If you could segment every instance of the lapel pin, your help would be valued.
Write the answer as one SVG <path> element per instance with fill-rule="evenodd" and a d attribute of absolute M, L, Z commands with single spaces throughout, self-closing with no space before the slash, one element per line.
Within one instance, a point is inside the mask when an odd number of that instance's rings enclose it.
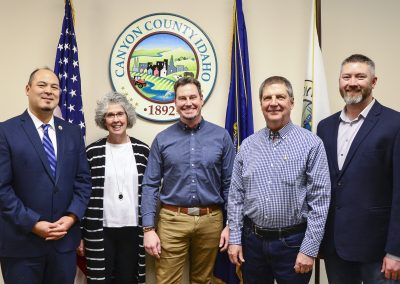
<path fill-rule="evenodd" d="M 61 125 L 59 125 L 58 128 L 60 131 L 63 129 Z"/>

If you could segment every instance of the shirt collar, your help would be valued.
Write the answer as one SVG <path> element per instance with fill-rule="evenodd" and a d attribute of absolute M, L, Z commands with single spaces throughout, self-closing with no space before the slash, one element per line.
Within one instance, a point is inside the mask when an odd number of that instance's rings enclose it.
<path fill-rule="evenodd" d="M 179 119 L 178 124 L 182 130 L 186 131 L 190 131 L 194 130 L 196 131 L 200 129 L 204 126 L 205 121 L 202 116 L 201 119 L 201 121 L 195 126 L 192 128 L 189 127 L 184 123 L 180 120 Z"/>
<path fill-rule="evenodd" d="M 292 130 L 294 126 L 292 122 L 290 120 L 286 125 L 279 130 L 274 132 L 267 127 L 266 128 L 266 133 L 270 140 L 271 139 L 275 136 L 276 138 L 277 136 L 283 139 L 285 139 L 288 133 Z"/>
<path fill-rule="evenodd" d="M 341 112 L 340 116 L 340 120 L 346 123 L 351 123 L 349 122 L 357 121 L 362 118 L 365 119 L 373 106 L 376 100 L 373 98 L 371 102 L 367 105 L 357 117 L 352 120 L 349 119 L 346 113 L 346 105 Z"/>
<path fill-rule="evenodd" d="M 34 115 L 28 108 L 27 110 L 29 115 L 31 118 L 34 124 L 36 129 L 41 129 L 43 124 L 45 124 L 44 122 L 43 122 Z M 48 123 L 45 123 L 50 125 L 50 126 L 53 130 L 55 129 L 54 122 L 54 117 L 53 115 Z"/>

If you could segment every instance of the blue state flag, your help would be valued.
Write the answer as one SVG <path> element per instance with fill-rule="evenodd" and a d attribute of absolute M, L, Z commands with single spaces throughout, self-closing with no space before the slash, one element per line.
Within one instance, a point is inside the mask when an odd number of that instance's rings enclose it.
<path fill-rule="evenodd" d="M 79 125 L 83 136 L 85 136 L 85 124 L 84 115 L 82 107 L 81 82 L 78 55 L 78 50 L 75 33 L 71 5 L 70 0 L 65 0 L 65 13 L 60 38 L 57 48 L 54 72 L 59 77 L 61 90 L 60 97 L 59 106 L 62 118 L 71 123 Z"/>
<path fill-rule="evenodd" d="M 231 78 L 227 108 L 225 126 L 231 137 L 237 153 L 243 140 L 247 137 L 254 133 L 254 126 L 253 121 L 250 76 L 249 57 L 247 39 L 247 34 L 244 16 L 242 6 L 242 0 L 235 0 L 234 8 L 233 21 L 232 47 L 231 64 Z M 230 263 L 227 253 L 218 253 L 217 259 L 214 270 L 215 283 L 224 283 L 231 284 L 242 283 L 239 268 Z"/>
<path fill-rule="evenodd" d="M 251 90 L 250 78 L 249 57 L 246 28 L 244 16 L 242 8 L 242 0 L 236 0 L 234 8 L 234 19 L 232 45 L 231 70 L 231 78 L 226 116 L 225 127 L 231 135 L 236 151 L 238 151 L 241 143 L 245 138 L 254 133 L 252 109 Z"/>

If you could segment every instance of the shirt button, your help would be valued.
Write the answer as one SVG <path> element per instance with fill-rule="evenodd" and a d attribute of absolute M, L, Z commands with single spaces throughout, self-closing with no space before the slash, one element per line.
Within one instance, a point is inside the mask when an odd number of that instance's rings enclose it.
<path fill-rule="evenodd" d="M 266 215 L 263 217 L 266 219 L 269 217 Z"/>
<path fill-rule="evenodd" d="M 195 196 L 192 196 L 193 199 L 195 199 Z"/>
<path fill-rule="evenodd" d="M 193 168 L 194 166 L 194 164 L 190 164 L 192 165 Z"/>
<path fill-rule="evenodd" d="M 272 162 L 270 165 L 272 168 L 274 166 Z"/>
<path fill-rule="evenodd" d="M 196 180 L 192 180 L 192 183 L 196 182 L 194 181 Z"/>
<path fill-rule="evenodd" d="M 191 148 L 192 151 L 194 151 L 194 148 Z"/>

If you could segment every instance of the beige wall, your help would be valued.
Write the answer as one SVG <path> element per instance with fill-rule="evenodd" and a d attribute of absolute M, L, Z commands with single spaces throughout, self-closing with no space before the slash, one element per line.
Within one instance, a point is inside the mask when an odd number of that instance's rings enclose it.
<path fill-rule="evenodd" d="M 190 19 L 201 27 L 213 42 L 218 60 L 218 73 L 216 85 L 213 93 L 203 109 L 203 114 L 207 119 L 224 126 L 230 67 L 230 38 L 232 18 L 232 0 L 204 0 L 198 1 L 168 0 L 147 0 L 143 1 L 131 0 L 75 0 L 76 20 L 75 26 L 78 43 L 82 82 L 83 101 L 87 127 L 87 142 L 92 142 L 106 133 L 95 127 L 93 120 L 95 101 L 112 88 L 108 73 L 109 56 L 115 39 L 128 24 L 139 17 L 156 12 L 165 12 L 178 14 Z M 385 104 L 400 111 L 400 97 L 393 89 L 398 82 L 397 73 L 400 60 L 396 55 L 396 51 L 400 50 L 400 40 L 398 36 L 400 1 L 396 0 L 377 1 L 373 0 L 322 0 L 322 13 L 323 53 L 332 110 L 337 111 L 343 106 L 337 91 L 337 80 L 340 61 L 352 53 L 360 52 L 370 56 L 376 62 L 377 68 L 378 83 L 375 93 L 376 98 Z M 310 0 L 244 0 L 244 9 L 247 25 L 249 43 L 255 124 L 255 130 L 264 127 L 264 121 L 259 110 L 257 95 L 259 83 L 269 75 L 284 75 L 293 83 L 296 105 L 291 117 L 297 125 L 300 120 L 305 67 L 310 7 Z M 56 49 L 64 13 L 64 0 L 0 0 L 0 63 L 0 84 L 2 88 L 0 94 L 0 121 L 21 113 L 27 105 L 24 89 L 29 74 L 35 67 L 46 65 L 53 67 Z M 170 124 L 156 124 L 139 119 L 137 124 L 129 133 L 150 144 L 155 135 Z"/>
<path fill-rule="evenodd" d="M 108 74 L 108 62 L 112 46 L 119 33 L 132 21 L 144 15 L 156 12 L 174 13 L 187 17 L 196 23 L 207 33 L 214 45 L 218 60 L 218 75 L 214 91 L 203 110 L 205 118 L 221 125 L 224 124 L 230 69 L 230 38 L 232 18 L 232 0 L 205 0 L 201 1 L 163 0 L 148 0 L 143 2 L 128 0 L 75 0 L 76 20 L 75 28 L 77 35 L 82 81 L 83 102 L 87 126 L 87 143 L 106 134 L 95 127 L 93 120 L 94 105 L 96 100 L 112 88 Z M 395 56 L 395 51 L 400 49 L 400 41 L 396 35 L 400 20 L 396 13 L 400 8 L 400 2 L 396 0 L 372 1 L 344 0 L 326 1 L 322 0 L 322 13 L 323 51 L 332 111 L 338 111 L 343 105 L 337 91 L 337 80 L 340 61 L 353 52 L 365 53 L 376 61 L 379 81 L 374 95 L 385 104 L 400 111 L 400 99 L 392 89 L 396 82 L 396 67 L 400 64 L 400 59 Z M 288 77 L 293 84 L 296 104 L 292 117 L 294 123 L 299 123 L 301 114 L 301 105 L 306 58 L 310 5 L 310 0 L 282 0 L 278 1 L 266 0 L 244 0 L 244 9 L 247 25 L 249 43 L 255 126 L 258 130 L 265 125 L 259 108 L 257 96 L 259 83 L 268 76 L 276 74 Z M 2 86 L 0 112 L 0 121 L 20 113 L 26 108 L 27 101 L 23 91 L 28 75 L 33 68 L 44 65 L 54 67 L 55 49 L 58 41 L 63 13 L 63 0 L 16 0 L 12 1 L 0 0 L 0 37 L 1 41 L 0 60 L 0 80 Z M 141 119 L 129 133 L 150 144 L 156 133 L 170 125 L 153 123 Z"/>

